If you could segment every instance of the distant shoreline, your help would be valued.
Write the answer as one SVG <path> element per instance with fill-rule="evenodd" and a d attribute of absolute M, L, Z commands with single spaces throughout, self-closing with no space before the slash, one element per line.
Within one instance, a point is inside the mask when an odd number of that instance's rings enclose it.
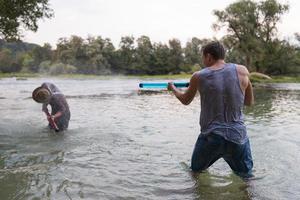
<path fill-rule="evenodd" d="M 0 73 L 0 79 L 3 78 L 12 78 L 14 77 L 18 79 L 35 78 L 51 77 L 60 78 L 65 78 L 84 79 L 101 79 L 120 78 L 137 78 L 148 79 L 146 78 L 153 79 L 188 79 L 190 78 L 192 74 L 185 74 L 165 75 L 125 75 L 121 74 L 109 75 L 102 75 L 82 74 L 71 74 L 51 75 L 47 74 L 31 73 Z"/>
<path fill-rule="evenodd" d="M 181 79 L 185 79 L 189 80 L 192 74 L 186 74 L 164 75 L 123 75 L 119 74 L 115 75 L 97 75 L 77 74 L 73 74 L 51 75 L 43 74 L 31 73 L 0 73 L 0 81 L 2 77 L 3 78 L 11 78 L 15 77 L 18 80 L 25 80 L 28 78 L 40 78 L 47 77 L 62 78 L 83 79 L 104 79 L 119 78 L 126 79 L 130 78 L 137 79 L 164 79 L 168 80 Z M 267 79 L 251 78 L 252 83 L 300 83 L 300 75 L 284 75 L 286 76 L 281 75 L 279 76 L 271 76 L 272 79 Z"/>

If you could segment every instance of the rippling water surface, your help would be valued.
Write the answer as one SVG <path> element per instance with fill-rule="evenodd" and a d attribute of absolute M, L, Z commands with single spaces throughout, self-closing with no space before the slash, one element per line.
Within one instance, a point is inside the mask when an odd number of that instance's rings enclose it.
<path fill-rule="evenodd" d="M 252 149 L 255 176 L 253 180 L 243 181 L 233 173 L 224 161 L 220 159 L 207 171 L 196 176 L 191 175 L 189 168 L 193 147 L 199 133 L 199 96 L 188 106 L 182 105 L 166 91 L 138 91 L 138 83 L 143 80 L 113 78 L 105 80 L 39 79 L 19 80 L 12 79 L 0 79 L 0 199 L 142 199 L 280 199 L 300 199 L 300 84 L 285 84 L 265 85 L 255 89 L 256 105 L 245 109 L 245 116 Z M 55 83 L 68 98 L 72 114 L 69 130 L 62 134 L 57 134 L 48 130 L 45 117 L 41 111 L 41 105 L 36 103 L 30 98 L 32 90 L 46 80 Z"/>

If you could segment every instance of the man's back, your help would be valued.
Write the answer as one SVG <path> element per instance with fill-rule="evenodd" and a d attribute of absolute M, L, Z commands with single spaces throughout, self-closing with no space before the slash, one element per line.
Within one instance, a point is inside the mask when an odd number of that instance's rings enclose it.
<path fill-rule="evenodd" d="M 243 143 L 247 140 L 246 129 L 243 120 L 243 115 L 242 111 L 244 103 L 244 92 L 241 87 L 237 68 L 235 64 L 227 63 L 217 69 L 205 68 L 199 72 L 199 89 L 201 100 L 201 108 L 200 125 L 202 134 L 207 134 L 215 131 L 229 141 L 237 143 Z"/>

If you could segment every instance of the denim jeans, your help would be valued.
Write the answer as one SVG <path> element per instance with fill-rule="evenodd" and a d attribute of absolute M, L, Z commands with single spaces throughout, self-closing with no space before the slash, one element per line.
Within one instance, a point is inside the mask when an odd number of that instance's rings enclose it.
<path fill-rule="evenodd" d="M 196 143 L 194 149 L 191 162 L 191 169 L 196 172 L 204 170 L 211 166 L 212 164 L 220 158 L 223 158 L 228 164 L 233 171 L 237 174 L 244 177 L 248 177 L 252 176 L 252 171 L 253 163 L 252 159 L 249 138 L 245 143 L 241 144 L 237 144 L 226 140 L 221 136 L 211 133 L 209 134 L 204 136 L 205 135 L 200 134 Z"/>
<path fill-rule="evenodd" d="M 60 119 L 59 117 L 57 121 L 56 119 L 56 124 L 58 127 L 60 131 L 66 130 L 68 127 L 69 123 L 69 119 L 65 117 L 60 117 Z M 50 129 L 53 129 L 51 125 L 49 123 L 48 126 Z"/>

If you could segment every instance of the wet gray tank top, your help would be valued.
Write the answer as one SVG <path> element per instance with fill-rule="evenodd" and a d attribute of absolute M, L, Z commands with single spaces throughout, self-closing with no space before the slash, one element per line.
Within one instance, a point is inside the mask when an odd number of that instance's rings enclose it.
<path fill-rule="evenodd" d="M 212 70 L 208 68 L 205 68 L 199 72 L 200 80 L 200 85 L 199 89 L 201 100 L 201 111 L 200 118 L 201 134 L 205 135 L 211 133 L 217 134 L 229 141 L 240 144 L 245 143 L 248 139 L 242 111 L 244 103 L 244 95 L 240 86 L 236 65 L 231 63 L 226 63 L 223 68 L 216 70 Z"/>

